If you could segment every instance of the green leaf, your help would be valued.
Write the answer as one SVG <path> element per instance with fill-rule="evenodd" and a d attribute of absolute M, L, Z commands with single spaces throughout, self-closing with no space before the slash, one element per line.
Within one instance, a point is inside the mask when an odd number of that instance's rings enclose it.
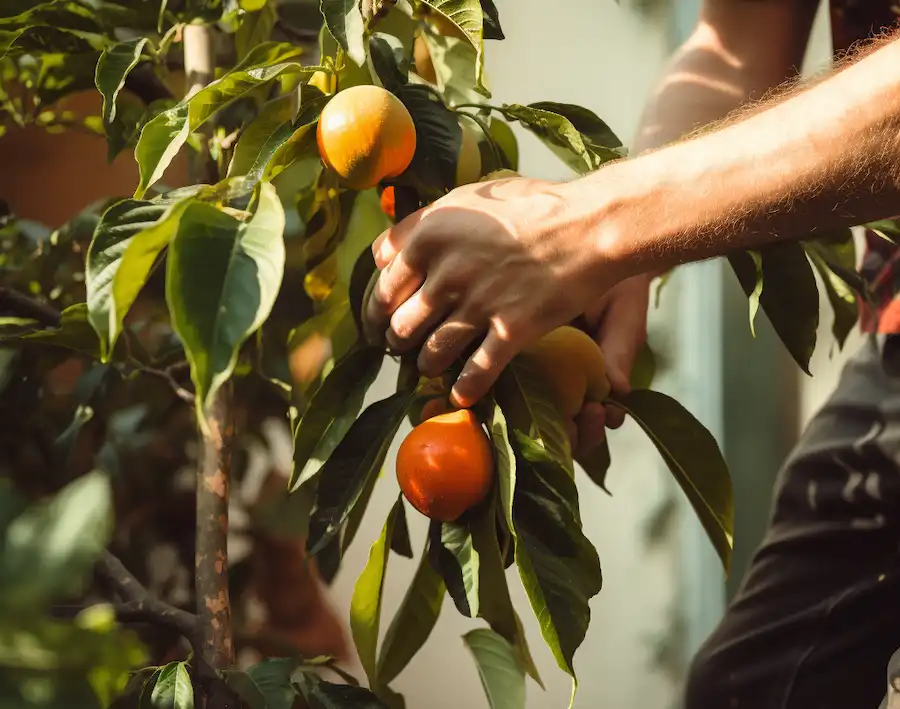
<path fill-rule="evenodd" d="M 434 68 L 437 87 L 447 102 L 454 104 L 479 102 L 481 95 L 477 87 L 477 76 L 478 53 L 468 41 L 431 32 L 423 32 L 421 36 L 425 42 Z"/>
<path fill-rule="evenodd" d="M 429 528 L 429 548 L 432 567 L 441 575 L 447 588 L 448 593 L 461 614 L 467 617 L 477 617 L 479 612 L 480 555 L 473 545 L 472 535 L 466 523 L 448 522 L 441 523 L 434 521 Z"/>
<path fill-rule="evenodd" d="M 243 671 L 230 670 L 225 673 L 226 682 L 250 705 L 251 709 L 291 709 L 296 698 L 291 681 L 292 673 L 298 668 L 298 660 L 290 658 L 267 658 Z"/>
<path fill-rule="evenodd" d="M 845 234 L 827 239 L 804 242 L 803 246 L 813 265 L 822 279 L 826 294 L 833 310 L 832 332 L 840 349 L 844 345 L 849 334 L 857 322 L 859 316 L 857 291 L 866 292 L 866 285 L 855 270 L 856 256 L 852 231 L 846 230 Z"/>
<path fill-rule="evenodd" d="M 272 81 L 282 74 L 313 74 L 319 67 L 300 64 L 295 59 L 300 52 L 299 48 L 279 43 L 267 43 L 254 49 L 243 62 L 217 80 L 175 106 L 155 117 L 144 126 L 135 149 L 135 156 L 140 168 L 140 182 L 134 196 L 138 198 L 142 197 L 148 188 L 158 181 L 190 135 L 219 111 L 259 87 Z"/>
<path fill-rule="evenodd" d="M 449 190 L 455 187 L 457 162 L 462 140 L 462 131 L 455 113 L 446 107 L 425 85 L 409 84 L 400 89 L 397 95 L 409 111 L 415 125 L 417 137 L 415 154 L 409 167 L 404 175 L 413 176 L 429 187 L 436 190 Z"/>
<path fill-rule="evenodd" d="M 464 642 L 474 657 L 485 692 L 491 709 L 525 709 L 525 674 L 517 659 L 513 646 L 501 636 L 489 629 L 474 629 L 463 636 Z"/>
<path fill-rule="evenodd" d="M 103 97 L 103 104 L 102 113 L 104 125 L 107 129 L 117 119 L 117 98 L 129 74 L 139 62 L 142 52 L 148 41 L 147 37 L 139 37 L 134 39 L 119 42 L 109 47 L 102 53 L 96 66 L 95 79 L 95 85 Z"/>
<path fill-rule="evenodd" d="M 518 660 L 539 685 L 543 687 L 542 681 L 529 649 L 523 628 L 512 603 L 498 539 L 495 514 L 498 497 L 491 500 L 491 504 L 483 506 L 473 517 L 471 522 L 472 544 L 479 557 L 479 578 L 478 591 L 479 595 L 478 616 L 487 621 L 492 630 L 511 643 Z"/>
<path fill-rule="evenodd" d="M 409 531 L 405 505 L 401 504 L 398 510 L 398 514 L 390 542 L 390 548 L 394 553 L 409 559 L 413 558 L 413 553 Z"/>
<path fill-rule="evenodd" d="M 611 464 L 611 458 L 607 440 L 605 439 L 588 453 L 580 455 L 576 460 L 591 480 L 602 489 L 609 494 L 609 491 L 606 486 L 606 477 Z"/>
<path fill-rule="evenodd" d="M 364 35 L 364 23 L 358 0 L 320 0 L 320 10 L 323 16 L 326 27 L 333 38 L 347 54 L 358 66 L 362 66 L 366 60 L 366 55 Z"/>
<path fill-rule="evenodd" d="M 879 220 L 862 225 L 867 229 L 873 232 L 880 237 L 888 241 L 895 243 L 900 242 L 900 223 L 898 220 L 889 219 L 885 220 Z"/>
<path fill-rule="evenodd" d="M 182 217 L 178 234 L 169 247 L 166 284 L 167 296 L 173 326 L 184 345 L 196 391 L 200 421 L 214 394 L 233 372 L 241 344 L 268 318 L 282 282 L 285 260 L 284 233 L 285 215 L 273 186 L 262 182 L 257 210 L 247 222 L 241 222 L 208 204 L 197 202 L 191 204 Z"/>
<path fill-rule="evenodd" d="M 440 13 L 462 31 L 477 53 L 476 74 L 477 87 L 482 94 L 487 97 L 491 95 L 484 83 L 483 22 L 484 14 L 479 0 L 423 0 L 423 3 Z"/>
<path fill-rule="evenodd" d="M 517 104 L 510 104 L 503 107 L 502 111 L 508 119 L 517 120 L 539 138 L 567 165 L 579 174 L 585 174 L 598 168 L 605 162 L 623 157 L 623 152 L 596 145 L 586 136 L 579 132 L 568 118 L 555 112 Z"/>
<path fill-rule="evenodd" d="M 388 398 L 374 403 L 365 409 L 335 449 L 321 470 L 317 492 L 317 507 L 312 516 L 308 543 L 310 554 L 314 555 L 338 534 L 351 513 L 360 501 L 366 488 L 371 485 L 381 469 L 390 444 L 400 425 L 413 398 L 412 391 L 400 391 Z"/>
<path fill-rule="evenodd" d="M 384 525 L 380 536 L 371 547 L 367 563 L 355 584 L 350 606 L 350 627 L 359 658 L 369 680 L 371 686 L 375 686 L 376 674 L 376 657 L 380 623 L 383 585 L 389 556 L 388 542 L 392 537 L 398 508 L 403 505 L 401 495 L 392 508 Z"/>
<path fill-rule="evenodd" d="M 503 40 L 505 37 L 500 24 L 499 14 L 493 0 L 481 0 L 481 4 L 483 11 L 483 35 L 485 40 Z"/>
<path fill-rule="evenodd" d="M 733 539 L 734 514 L 731 478 L 726 464 L 716 441 L 709 431 L 675 400 L 661 393 L 648 390 L 635 390 L 620 400 L 615 400 L 615 405 L 619 406 L 641 426 L 657 448 L 692 505 L 718 554 L 727 574 L 729 570 Z"/>
<path fill-rule="evenodd" d="M 602 576 L 597 552 L 582 530 L 576 485 L 567 471 L 538 444 L 516 431 L 512 446 L 516 453 L 517 476 L 513 512 L 516 537 L 515 558 L 523 585 L 541 629 L 542 636 L 562 669 L 575 678 L 573 656 L 585 637 L 590 618 L 589 600 L 601 590 Z"/>
<path fill-rule="evenodd" d="M 592 149 L 611 149 L 624 147 L 622 143 L 606 122 L 588 109 L 574 104 L 554 102 L 538 102 L 527 105 L 531 109 L 560 115 L 567 119 Z"/>
<path fill-rule="evenodd" d="M 635 360 L 633 364 L 630 379 L 630 386 L 634 389 L 643 389 L 650 388 L 655 378 L 657 367 L 656 356 L 648 342 L 645 341 L 638 350 Z"/>
<path fill-rule="evenodd" d="M 257 46 L 269 40 L 278 18 L 277 8 L 275 2 L 267 2 L 263 1 L 262 6 L 258 9 L 250 11 L 246 7 L 242 9 L 248 10 L 235 33 L 235 47 L 239 59 L 243 59 Z"/>
<path fill-rule="evenodd" d="M 750 250 L 746 253 L 752 259 L 755 271 L 755 283 L 753 291 L 748 295 L 749 305 L 749 320 L 751 333 L 755 338 L 755 321 L 760 304 L 760 300 L 764 287 L 763 267 L 761 254 L 758 251 Z"/>
<path fill-rule="evenodd" d="M 442 578 L 433 569 L 429 561 L 427 544 L 415 574 L 396 614 L 392 620 L 383 641 L 376 671 L 376 683 L 380 686 L 386 686 L 400 674 L 425 643 L 436 623 L 440 613 L 446 591 Z"/>
<path fill-rule="evenodd" d="M 324 680 L 317 673 L 304 671 L 296 673 L 292 679 L 303 699 L 308 704 L 310 709 L 345 709 L 350 706 L 356 709 L 390 709 L 377 696 L 368 690 L 357 686 L 336 684 Z"/>
<path fill-rule="evenodd" d="M 168 205 L 137 200 L 125 199 L 111 206 L 103 215 L 96 229 L 87 253 L 85 272 L 88 318 L 99 339 L 101 359 L 107 362 L 122 330 L 124 319 L 146 282 L 160 254 L 174 238 L 186 209 L 193 203 L 189 198 Z"/>
<path fill-rule="evenodd" d="M 276 98 L 265 104 L 258 114 L 242 132 L 235 146 L 233 156 L 227 172 L 227 176 L 248 175 L 260 161 L 261 153 L 266 153 L 266 157 L 270 157 L 274 152 L 293 132 L 292 122 L 294 107 L 293 102 L 295 98 L 291 93 Z"/>
<path fill-rule="evenodd" d="M 492 117 L 489 125 L 491 136 L 500 149 L 502 155 L 506 162 L 505 168 L 517 171 L 519 164 L 519 158 L 518 143 L 515 134 L 507 123 Z"/>
<path fill-rule="evenodd" d="M 155 709 L 194 709 L 194 695 L 191 681 L 185 662 L 171 662 L 163 668 L 159 675 L 151 695 L 151 706 Z"/>
<path fill-rule="evenodd" d="M 112 530 L 112 493 L 108 477 L 100 472 L 92 472 L 71 482 L 50 499 L 33 505 L 10 523 L 3 538 L 0 558 L 0 605 L 11 613 L 16 609 L 37 608 L 54 597 L 79 593 L 84 587 L 92 567 L 107 546 Z"/>
<path fill-rule="evenodd" d="M 59 327 L 45 328 L 37 328 L 0 335 L 0 345 L 30 343 L 58 347 L 96 358 L 100 356 L 99 344 L 96 334 L 88 321 L 88 312 L 86 304 L 80 303 L 66 308 L 61 314 Z"/>
<path fill-rule="evenodd" d="M 522 432 L 541 444 L 555 460 L 574 476 L 574 470 L 570 442 L 561 416 L 553 401 L 544 378 L 528 355 L 518 355 L 501 374 L 496 387 L 496 396 L 506 418 L 514 429 Z"/>
<path fill-rule="evenodd" d="M 365 396 L 382 367 L 384 355 L 378 347 L 360 347 L 352 350 L 343 358 L 337 362 L 314 395 L 294 434 L 294 457 L 289 489 L 293 492 L 299 489 L 316 477 L 352 426 L 362 407 Z"/>
<path fill-rule="evenodd" d="M 809 361 L 815 349 L 817 329 L 819 320 L 819 294 L 812 268 L 801 244 L 794 242 L 760 248 L 764 284 L 759 299 L 760 305 L 778 335 L 794 359 L 804 372 L 809 374 Z M 745 292 L 749 296 L 756 290 L 758 279 L 752 257 L 743 251 L 729 256 L 729 260 Z"/>

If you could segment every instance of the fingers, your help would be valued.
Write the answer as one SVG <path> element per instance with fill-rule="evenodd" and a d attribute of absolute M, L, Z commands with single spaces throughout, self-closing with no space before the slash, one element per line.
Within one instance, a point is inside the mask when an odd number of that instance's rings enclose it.
<path fill-rule="evenodd" d="M 606 417 L 606 427 L 610 429 L 616 429 L 622 426 L 626 417 L 625 411 L 618 407 L 612 405 L 608 405 L 605 407 Z"/>
<path fill-rule="evenodd" d="M 392 316 L 399 306 L 410 298 L 422 285 L 424 281 L 424 274 L 412 267 L 405 252 L 401 252 L 385 266 L 380 275 L 367 304 L 365 316 L 374 329 L 383 332 Z"/>
<path fill-rule="evenodd" d="M 461 408 L 470 407 L 487 394 L 504 368 L 518 351 L 516 343 L 509 338 L 501 336 L 495 326 L 491 326 L 484 340 L 474 354 L 469 358 L 451 392 L 451 400 L 454 405 Z"/>
<path fill-rule="evenodd" d="M 385 230 L 372 244 L 372 251 L 376 266 L 379 270 L 383 270 L 390 262 L 396 258 L 421 220 L 423 215 L 421 210 L 412 214 Z"/>
<path fill-rule="evenodd" d="M 484 332 L 484 328 L 462 313 L 455 313 L 449 317 L 427 338 L 420 351 L 417 361 L 418 369 L 423 376 L 430 377 L 438 377 L 451 366 L 456 359 L 462 356 L 466 349 L 478 336 Z M 454 405 L 459 405 L 454 401 Z"/>
<path fill-rule="evenodd" d="M 404 352 L 422 343 L 438 323 L 446 314 L 447 308 L 439 306 L 435 300 L 430 297 L 427 284 L 421 288 L 395 310 L 390 320 L 390 327 L 385 335 L 392 352 Z"/>

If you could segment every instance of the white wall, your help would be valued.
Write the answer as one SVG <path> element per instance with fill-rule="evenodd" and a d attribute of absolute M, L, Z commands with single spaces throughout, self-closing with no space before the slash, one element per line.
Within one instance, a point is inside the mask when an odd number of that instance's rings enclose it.
<path fill-rule="evenodd" d="M 613 435 L 611 445 L 614 463 L 608 484 L 614 495 L 612 499 L 581 476 L 579 484 L 586 533 L 598 548 L 604 571 L 604 589 L 592 604 L 592 623 L 585 643 L 575 657 L 581 684 L 575 707 L 669 707 L 677 695 L 677 686 L 651 659 L 657 639 L 666 640 L 679 589 L 677 541 L 671 539 L 652 549 L 645 542 L 644 524 L 672 490 L 654 449 L 635 426 L 628 424 Z M 634 132 L 640 111 L 667 54 L 667 2 L 659 0 L 660 9 L 640 14 L 629 8 L 629 0 L 568 0 L 551 6 L 537 0 L 496 0 L 507 41 L 488 44 L 487 65 L 495 102 L 561 101 L 582 104 L 603 117 L 628 145 Z M 396 682 L 396 688 L 405 694 L 409 708 L 444 709 L 487 706 L 475 668 L 459 636 L 476 624 L 460 617 L 449 599 L 429 643 Z M 346 610 L 354 583 L 398 490 L 394 476 L 395 442 L 362 527 L 334 587 L 334 603 Z M 571 685 L 546 650 L 514 569 L 509 577 L 516 605 L 521 609 L 531 647 L 548 690 L 544 693 L 530 681 L 528 691 L 529 708 L 567 707 Z M 517 129 L 521 142 L 521 171 L 527 175 L 563 179 L 570 174 L 553 155 L 528 134 Z M 387 576 L 382 633 L 398 605 L 414 570 L 414 562 L 392 556 Z M 370 394 L 372 399 L 388 396 L 394 383 L 394 371 L 385 371 Z M 410 520 L 416 552 L 421 549 L 426 521 L 413 511 Z M 653 316 L 656 323 L 667 318 L 664 311 Z M 669 637 L 680 648 L 680 635 Z M 408 429 L 402 428 L 398 442 Z"/>

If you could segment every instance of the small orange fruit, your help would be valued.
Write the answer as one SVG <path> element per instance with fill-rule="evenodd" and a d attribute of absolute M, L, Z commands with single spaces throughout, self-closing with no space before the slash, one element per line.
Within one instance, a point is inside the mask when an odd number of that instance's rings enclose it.
<path fill-rule="evenodd" d="M 437 79 L 436 72 L 426 40 L 419 34 L 415 39 L 413 60 L 414 68 L 417 74 L 426 81 L 432 84 L 437 84 Z"/>
<path fill-rule="evenodd" d="M 413 158 L 416 148 L 416 129 L 412 118 L 405 106 L 394 94 L 380 87 L 369 85 L 357 85 L 337 93 L 323 109 L 317 128 L 317 143 L 324 165 L 338 174 L 348 187 L 358 190 L 373 188 L 384 179 L 398 176 L 406 170 Z"/>
<path fill-rule="evenodd" d="M 396 220 L 395 192 L 393 185 L 384 188 L 381 194 L 380 200 L 382 211 L 392 220 Z"/>
<path fill-rule="evenodd" d="M 464 409 L 434 416 L 415 427 L 406 437 L 398 450 L 396 468 L 398 481 L 403 494 L 413 507 L 426 516 L 436 521 L 452 521 L 483 500 L 491 489 L 494 473 L 493 454 L 487 437 L 471 410 Z"/>

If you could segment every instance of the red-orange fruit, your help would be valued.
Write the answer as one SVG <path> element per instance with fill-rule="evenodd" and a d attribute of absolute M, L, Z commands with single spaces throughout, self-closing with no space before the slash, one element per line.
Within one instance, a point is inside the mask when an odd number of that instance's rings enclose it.
<path fill-rule="evenodd" d="M 396 467 L 398 481 L 403 494 L 413 507 L 426 516 L 436 521 L 454 521 L 467 510 L 481 502 L 491 489 L 494 473 L 493 453 L 488 439 L 473 413 L 468 408 L 431 417 L 415 427 L 403 441 L 398 451 Z"/>

